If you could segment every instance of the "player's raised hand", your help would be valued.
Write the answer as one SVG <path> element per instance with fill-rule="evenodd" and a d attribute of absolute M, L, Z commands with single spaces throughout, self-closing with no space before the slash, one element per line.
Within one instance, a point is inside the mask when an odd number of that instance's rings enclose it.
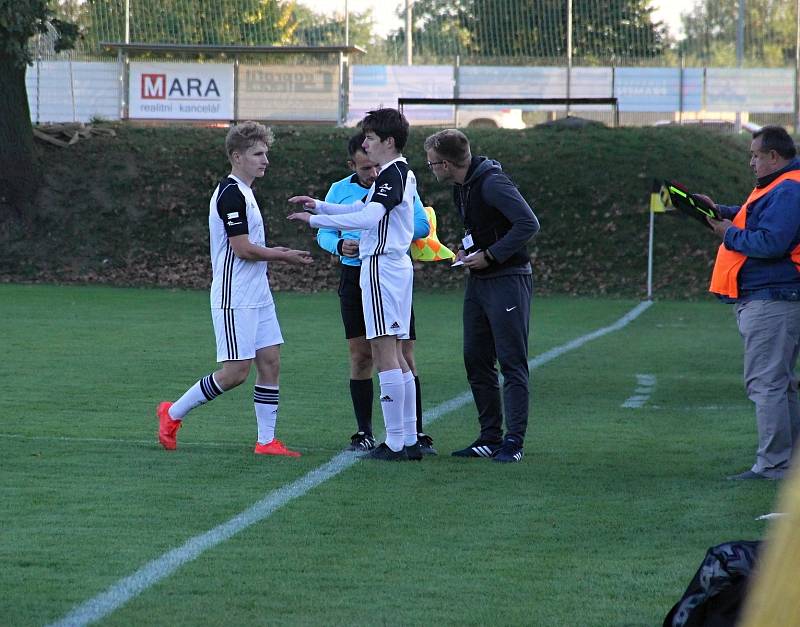
<path fill-rule="evenodd" d="M 288 199 L 288 202 L 295 204 L 302 204 L 306 209 L 310 210 L 314 210 L 316 206 L 318 201 L 313 198 L 309 196 L 294 196 Z"/>
<path fill-rule="evenodd" d="M 301 211 L 303 212 L 298 212 L 290 214 L 287 217 L 288 220 L 293 221 L 299 221 L 304 222 L 308 224 L 310 220 L 311 214 L 305 211 Z"/>

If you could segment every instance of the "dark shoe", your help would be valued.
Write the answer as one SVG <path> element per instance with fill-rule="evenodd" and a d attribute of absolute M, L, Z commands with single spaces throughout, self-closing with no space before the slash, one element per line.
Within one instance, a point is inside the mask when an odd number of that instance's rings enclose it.
<path fill-rule="evenodd" d="M 404 447 L 405 452 L 409 460 L 414 461 L 421 461 L 423 457 L 423 452 L 419 442 L 412 445 Z"/>
<path fill-rule="evenodd" d="M 348 450 L 362 452 L 373 450 L 375 448 L 376 444 L 374 437 L 370 434 L 360 431 L 351 436 L 351 443 Z"/>
<path fill-rule="evenodd" d="M 520 462 L 523 458 L 523 446 L 521 441 L 513 437 L 506 437 L 503 442 L 502 446 L 496 451 L 492 458 L 494 462 L 507 463 L 511 463 Z"/>
<path fill-rule="evenodd" d="M 433 442 L 432 437 L 424 433 L 418 433 L 417 438 L 420 449 L 423 455 L 437 455 L 437 450 L 433 446 Z"/>
<path fill-rule="evenodd" d="M 408 456 L 404 448 L 396 452 L 387 446 L 385 442 L 384 442 L 364 456 L 364 459 L 368 459 L 386 461 L 408 461 Z"/>
<path fill-rule="evenodd" d="M 502 443 L 496 442 L 491 442 L 478 439 L 466 448 L 458 450 L 452 452 L 451 455 L 457 457 L 478 458 L 482 457 L 487 458 L 491 458 L 500 447 Z"/>
<path fill-rule="evenodd" d="M 775 480 L 775 478 L 770 477 L 751 471 L 753 470 L 748 470 L 741 473 L 735 475 L 727 476 L 726 479 L 731 481 L 750 480 L 754 479 L 769 480 Z"/>

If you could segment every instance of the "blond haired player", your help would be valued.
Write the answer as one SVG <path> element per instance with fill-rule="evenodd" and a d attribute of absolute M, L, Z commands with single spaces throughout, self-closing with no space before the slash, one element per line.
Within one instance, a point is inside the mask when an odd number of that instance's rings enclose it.
<path fill-rule="evenodd" d="M 308 265 L 312 260 L 309 252 L 280 247 L 267 247 L 263 218 L 251 188 L 257 178 L 263 177 L 269 164 L 267 154 L 273 139 L 271 131 L 257 122 L 247 121 L 231 128 L 226 136 L 225 145 L 232 172 L 218 184 L 211 198 L 209 212 L 210 245 L 213 276 L 211 290 L 212 319 L 216 337 L 217 359 L 222 365 L 221 369 L 200 379 L 175 402 L 161 402 L 156 409 L 159 422 L 158 439 L 166 450 L 176 449 L 176 436 L 184 418 L 190 411 L 244 382 L 254 362 L 257 373 L 253 397 L 258 430 L 255 454 L 299 457 L 300 453 L 288 449 L 275 435 L 279 401 L 280 346 L 283 341 L 268 280 L 267 265 L 271 260 Z"/>

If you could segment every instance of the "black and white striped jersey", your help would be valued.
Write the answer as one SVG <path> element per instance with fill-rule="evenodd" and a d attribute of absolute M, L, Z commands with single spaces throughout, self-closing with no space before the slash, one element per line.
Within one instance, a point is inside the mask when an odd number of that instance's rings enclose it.
<path fill-rule="evenodd" d="M 230 245 L 229 237 L 245 234 L 254 245 L 266 246 L 266 234 L 262 216 L 256 200 L 250 187 L 233 175 L 229 175 L 217 186 L 210 201 L 209 216 L 210 247 L 213 276 L 211 290 L 211 307 L 224 309 L 261 307 L 272 303 L 272 297 L 268 282 L 266 261 L 246 260 L 236 257 Z"/>
<path fill-rule="evenodd" d="M 416 192 L 416 178 L 403 157 L 399 157 L 381 167 L 379 174 L 364 200 L 348 205 L 340 205 L 318 201 L 316 209 L 321 215 L 312 216 L 310 222 L 312 227 L 327 227 L 341 229 L 357 229 L 361 231 L 359 243 L 359 256 L 363 259 L 368 256 L 385 254 L 398 259 L 407 254 L 413 236 L 414 216 L 414 196 Z"/>

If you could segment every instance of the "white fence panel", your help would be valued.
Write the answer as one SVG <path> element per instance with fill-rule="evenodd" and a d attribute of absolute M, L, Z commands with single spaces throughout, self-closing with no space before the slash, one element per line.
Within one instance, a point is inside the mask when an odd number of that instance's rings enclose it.
<path fill-rule="evenodd" d="M 118 62 L 65 61 L 42 61 L 28 67 L 26 74 L 26 84 L 32 122 L 46 123 L 53 122 L 88 122 L 94 117 L 115 120 L 120 119 L 120 67 Z"/>

